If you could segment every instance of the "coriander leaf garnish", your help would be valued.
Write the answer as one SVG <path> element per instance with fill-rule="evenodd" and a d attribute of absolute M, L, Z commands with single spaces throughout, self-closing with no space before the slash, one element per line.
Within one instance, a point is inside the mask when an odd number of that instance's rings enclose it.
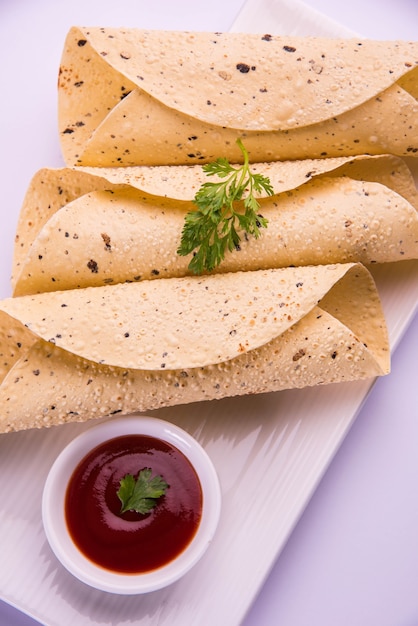
<path fill-rule="evenodd" d="M 274 191 L 269 178 L 261 174 L 251 172 L 249 165 L 249 155 L 240 138 L 237 142 L 245 160 L 241 166 L 233 167 L 226 158 L 219 158 L 215 162 L 204 165 L 203 170 L 209 176 L 216 175 L 223 180 L 216 182 L 204 182 L 193 199 L 198 209 L 186 213 L 180 244 L 177 253 L 182 256 L 195 252 L 189 264 L 189 269 L 196 274 L 215 269 L 222 261 L 227 250 L 232 251 L 239 248 L 241 238 L 238 231 L 243 231 L 257 238 L 261 235 L 260 228 L 267 228 L 268 220 L 257 213 L 259 205 L 255 195 L 264 193 L 269 196 L 273 195 Z"/>
<path fill-rule="evenodd" d="M 132 474 L 127 474 L 120 480 L 120 487 L 117 494 L 122 503 L 121 514 L 130 511 L 135 511 L 142 514 L 146 514 L 155 507 L 159 498 L 165 494 L 168 485 L 161 476 L 157 475 L 151 478 L 152 472 L 151 468 L 144 468 L 139 473 L 136 480 Z"/>

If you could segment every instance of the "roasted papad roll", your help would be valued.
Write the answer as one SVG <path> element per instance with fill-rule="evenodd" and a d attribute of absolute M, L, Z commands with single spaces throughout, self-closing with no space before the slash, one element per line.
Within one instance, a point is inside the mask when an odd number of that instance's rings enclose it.
<path fill-rule="evenodd" d="M 237 163 L 242 156 L 236 144 L 237 137 L 243 139 L 252 161 L 264 161 L 388 153 L 413 156 L 418 154 L 418 42 L 278 36 L 268 34 L 189 32 L 90 27 L 73 27 L 68 33 L 62 56 L 59 79 L 59 131 L 66 165 L 117 166 L 206 163 L 223 156 Z"/>
<path fill-rule="evenodd" d="M 370 272 L 361 264 L 336 264 L 164 279 L 39 294 L 0 301 L 0 343 L 2 347 L 0 397 L 0 431 L 16 430 L 90 419 L 120 412 L 147 411 L 161 407 L 246 394 L 252 394 L 375 377 L 388 373 L 390 356 L 387 330 L 378 294 Z"/>
<path fill-rule="evenodd" d="M 14 294 L 19 295 L 158 278 L 187 276 L 191 255 L 181 256 L 177 253 L 186 213 L 196 208 L 193 201 L 196 192 L 207 177 L 201 165 L 119 168 L 77 168 L 43 169 L 35 175 L 28 189 L 18 223 L 12 275 Z M 252 170 L 269 176 L 274 192 L 273 196 L 260 199 L 260 212 L 269 222 L 259 238 L 243 236 L 238 250 L 227 252 L 217 272 L 253 270 L 300 265 L 359 262 L 366 264 L 389 262 L 418 258 L 418 196 L 412 175 L 402 158 L 384 155 L 373 157 L 342 157 L 331 159 L 262 163 L 252 165 Z"/>

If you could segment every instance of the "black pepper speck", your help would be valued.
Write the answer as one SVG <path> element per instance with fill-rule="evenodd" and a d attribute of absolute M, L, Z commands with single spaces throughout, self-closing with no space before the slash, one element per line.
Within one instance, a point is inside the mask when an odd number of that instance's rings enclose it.
<path fill-rule="evenodd" d="M 89 262 L 88 260 L 87 266 L 92 272 L 93 273 L 98 273 L 98 266 L 97 262 L 92 259 Z"/>
<path fill-rule="evenodd" d="M 248 64 L 244 63 L 239 63 L 236 65 L 236 69 L 240 71 L 242 73 L 247 73 L 250 71 L 250 67 Z"/>

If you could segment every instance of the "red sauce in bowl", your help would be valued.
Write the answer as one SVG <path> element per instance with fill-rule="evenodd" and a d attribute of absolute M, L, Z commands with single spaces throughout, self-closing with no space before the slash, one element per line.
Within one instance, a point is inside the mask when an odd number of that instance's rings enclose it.
<path fill-rule="evenodd" d="M 77 466 L 70 479 L 65 497 L 65 513 L 67 526 L 71 537 L 81 552 L 97 565 L 115 572 L 134 574 L 145 573 L 166 565 L 177 557 L 190 543 L 197 531 L 202 513 L 202 491 L 199 479 L 192 465 L 182 452 L 169 443 L 147 435 L 125 435 L 107 441 L 93 449 Z M 117 494 L 121 479 L 130 472 L 135 478 L 143 468 L 152 468 L 152 476 L 159 475 L 170 485 L 164 495 L 158 499 L 155 507 L 147 515 L 131 511 L 121 514 L 121 502 Z"/>

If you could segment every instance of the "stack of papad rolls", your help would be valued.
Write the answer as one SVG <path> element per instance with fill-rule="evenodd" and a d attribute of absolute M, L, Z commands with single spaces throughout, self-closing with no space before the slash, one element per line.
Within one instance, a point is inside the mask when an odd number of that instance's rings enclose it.
<path fill-rule="evenodd" d="M 407 160 L 418 154 L 418 43 L 227 34 L 169 32 L 95 28 L 72 28 L 65 43 L 59 81 L 59 123 L 66 168 L 37 171 L 26 194 L 17 229 L 12 278 L 13 296 L 0 302 L 1 366 L 0 431 L 18 430 L 218 398 L 369 378 L 386 374 L 390 369 L 390 348 L 384 314 L 369 266 L 418 258 L 418 194 Z M 194 196 L 206 177 L 203 164 L 221 157 L 239 163 L 238 137 L 249 152 L 252 170 L 270 177 L 274 195 L 259 199 L 261 212 L 269 221 L 260 238 L 243 237 L 239 249 L 228 253 L 217 270 L 194 276 L 189 269 L 190 259 L 177 254 L 185 215 L 194 208 Z"/>

